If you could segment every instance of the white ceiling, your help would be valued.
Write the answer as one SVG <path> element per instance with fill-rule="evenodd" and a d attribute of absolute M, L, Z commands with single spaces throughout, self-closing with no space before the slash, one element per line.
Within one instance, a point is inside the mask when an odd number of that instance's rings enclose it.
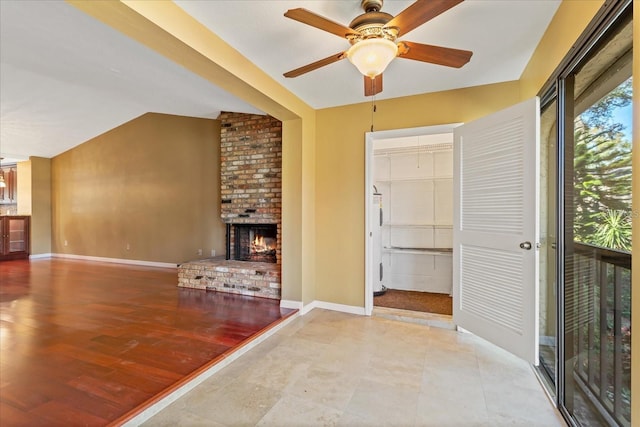
<path fill-rule="evenodd" d="M 31 1 L 1 0 L 0 5 L 0 151 L 4 158 L 26 159 L 29 155 L 52 157 L 147 112 L 155 112 L 216 119 L 220 111 L 260 112 L 253 107 L 62 1 Z M 177 0 L 177 4 L 312 107 L 321 108 L 364 102 L 362 77 L 346 59 L 294 79 L 283 78 L 284 72 L 347 49 L 349 42 L 334 35 L 283 17 L 287 9 L 303 7 L 345 25 L 362 12 L 359 0 L 289 0 L 197 1 Z M 558 6 L 560 0 L 467 0 L 411 32 L 400 39 L 474 51 L 471 61 L 461 69 L 457 69 L 402 59 L 393 60 L 384 75 L 384 91 L 376 97 L 383 99 L 518 79 Z M 403 0 L 386 0 L 382 11 L 395 15 L 413 2 Z"/>

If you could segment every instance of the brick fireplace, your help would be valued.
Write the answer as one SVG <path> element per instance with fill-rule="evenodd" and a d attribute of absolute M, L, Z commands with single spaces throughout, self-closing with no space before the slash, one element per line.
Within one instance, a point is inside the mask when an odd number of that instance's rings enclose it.
<path fill-rule="evenodd" d="M 281 122 L 269 116 L 253 115 L 223 112 L 220 116 L 221 123 L 221 217 L 227 225 L 227 259 L 237 259 L 245 254 L 235 255 L 242 242 L 236 238 L 246 236 L 238 230 L 260 229 L 263 224 L 263 230 L 270 229 L 271 236 L 275 241 L 274 249 L 275 263 L 280 264 L 281 249 L 280 242 L 282 170 L 281 166 L 282 144 L 282 126 Z"/>
<path fill-rule="evenodd" d="M 218 117 L 221 122 L 221 217 L 227 226 L 225 259 L 212 259 L 183 264 L 179 269 L 179 286 L 280 299 L 281 229 L 282 159 L 282 123 L 271 116 L 224 112 Z"/>

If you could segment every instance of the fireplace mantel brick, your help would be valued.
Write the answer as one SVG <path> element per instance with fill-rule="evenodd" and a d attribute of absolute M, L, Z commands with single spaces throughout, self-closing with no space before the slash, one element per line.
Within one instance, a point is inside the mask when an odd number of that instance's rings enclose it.
<path fill-rule="evenodd" d="M 282 177 L 282 122 L 270 116 L 239 113 L 222 112 L 219 117 L 221 124 L 221 199 L 227 201 L 221 205 L 221 218 L 227 223 L 281 223 Z M 247 215 L 246 210 L 255 210 Z"/>

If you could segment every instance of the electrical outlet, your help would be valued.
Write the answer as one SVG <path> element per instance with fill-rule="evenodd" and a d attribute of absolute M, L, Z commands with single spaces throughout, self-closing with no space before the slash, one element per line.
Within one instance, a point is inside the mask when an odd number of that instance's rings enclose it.
<path fill-rule="evenodd" d="M 198 249 L 197 251 L 197 255 L 200 256 L 202 255 L 202 249 Z"/>
<path fill-rule="evenodd" d="M 213 249 L 211 251 L 211 256 L 214 257 L 216 256 L 216 251 L 217 250 Z"/>
<path fill-rule="evenodd" d="M 64 240 L 64 246 L 68 246 L 68 241 L 66 240 Z"/>
<path fill-rule="evenodd" d="M 128 242 L 126 245 L 126 250 L 129 251 L 130 249 L 130 245 Z"/>

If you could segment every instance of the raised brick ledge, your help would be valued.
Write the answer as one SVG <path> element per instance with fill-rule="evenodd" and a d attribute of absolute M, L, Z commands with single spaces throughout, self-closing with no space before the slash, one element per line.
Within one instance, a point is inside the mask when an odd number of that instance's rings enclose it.
<path fill-rule="evenodd" d="M 178 269 L 178 286 L 182 287 L 199 289 L 275 299 L 281 299 L 281 273 L 279 264 L 227 260 L 221 259 L 207 259 L 182 263 Z"/>

